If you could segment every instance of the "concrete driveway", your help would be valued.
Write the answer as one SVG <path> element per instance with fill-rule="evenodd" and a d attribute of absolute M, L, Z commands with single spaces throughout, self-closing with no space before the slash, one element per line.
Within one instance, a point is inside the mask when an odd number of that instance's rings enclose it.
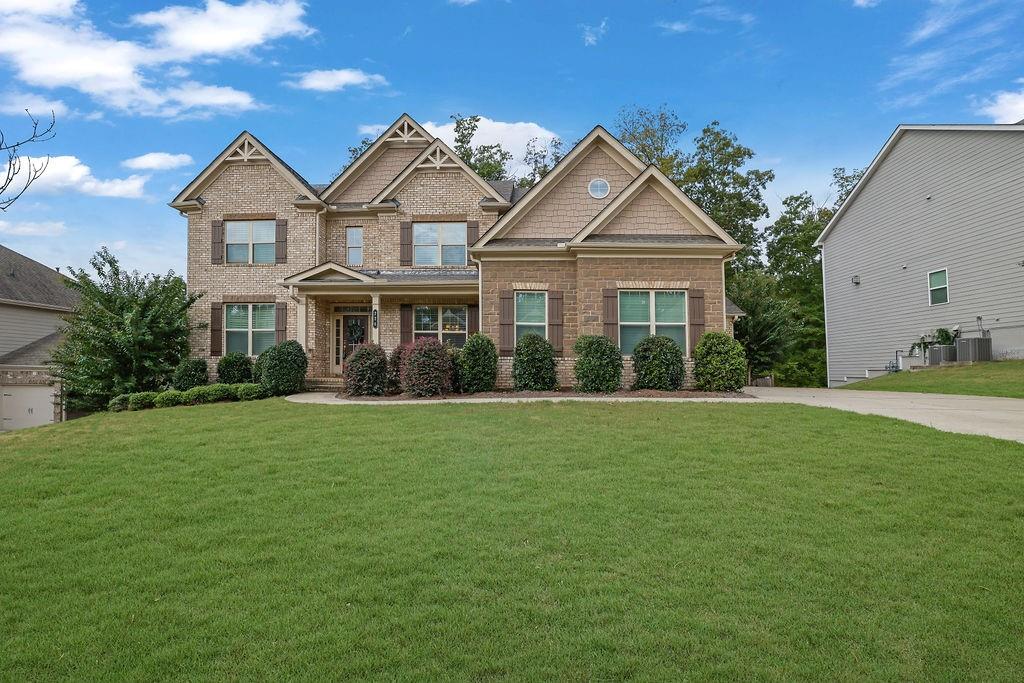
<path fill-rule="evenodd" d="M 891 417 L 915 422 L 944 431 L 983 435 L 1024 442 L 1024 399 L 898 392 L 821 389 L 804 389 L 749 387 L 744 390 L 766 402 L 796 403 Z"/>

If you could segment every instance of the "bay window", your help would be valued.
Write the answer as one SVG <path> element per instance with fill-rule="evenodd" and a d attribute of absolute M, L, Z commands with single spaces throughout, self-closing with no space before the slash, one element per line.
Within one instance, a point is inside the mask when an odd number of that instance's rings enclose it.
<path fill-rule="evenodd" d="M 437 338 L 441 343 L 448 343 L 458 348 L 462 347 L 465 343 L 468 329 L 468 306 L 432 305 L 414 306 L 414 339 L 429 337 Z"/>
<path fill-rule="evenodd" d="M 631 355 L 637 343 L 644 338 L 651 335 L 665 336 L 674 339 L 687 356 L 686 329 L 686 291 L 652 290 L 620 290 L 619 295 L 619 346 L 624 355 Z"/>
<path fill-rule="evenodd" d="M 233 263 L 272 264 L 276 262 L 276 220 L 228 220 L 224 222 L 226 257 L 226 263 Z"/>
<path fill-rule="evenodd" d="M 463 222 L 443 222 L 439 223 L 413 223 L 413 266 L 464 266 L 467 262 L 467 224 Z"/>
<path fill-rule="evenodd" d="M 251 304 L 225 304 L 225 348 L 228 353 L 239 352 L 249 356 L 258 356 L 261 352 L 274 345 L 276 337 L 275 324 L 275 303 Z"/>
<path fill-rule="evenodd" d="M 517 343 L 522 336 L 529 333 L 535 334 L 547 338 L 547 292 L 541 291 L 516 291 L 514 300 L 515 308 L 515 339 Z"/>

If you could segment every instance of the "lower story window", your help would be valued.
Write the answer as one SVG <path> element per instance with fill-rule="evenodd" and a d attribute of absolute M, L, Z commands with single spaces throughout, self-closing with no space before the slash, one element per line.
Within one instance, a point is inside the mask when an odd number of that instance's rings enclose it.
<path fill-rule="evenodd" d="M 275 343 L 276 336 L 275 327 L 275 303 L 263 304 L 226 304 L 225 309 L 225 348 L 228 353 L 237 352 L 250 356 L 257 356 Z"/>
<path fill-rule="evenodd" d="M 461 347 L 465 344 L 468 328 L 468 306 L 432 306 L 416 306 L 414 312 L 414 338 L 432 337 L 456 347 Z"/>
<path fill-rule="evenodd" d="M 644 338 L 651 335 L 665 336 L 674 339 L 687 356 L 686 331 L 686 291 L 648 290 L 620 290 L 619 295 L 619 344 L 623 355 L 631 355 L 637 343 Z"/>
<path fill-rule="evenodd" d="M 543 291 L 516 291 L 515 296 L 515 338 L 517 343 L 523 335 L 532 333 L 546 338 L 547 322 L 547 293 Z"/>

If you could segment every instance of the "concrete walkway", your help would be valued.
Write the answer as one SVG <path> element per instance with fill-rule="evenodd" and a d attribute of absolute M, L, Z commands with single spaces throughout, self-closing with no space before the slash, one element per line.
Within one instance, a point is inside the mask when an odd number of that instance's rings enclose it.
<path fill-rule="evenodd" d="M 763 401 L 801 404 L 897 418 L 929 426 L 943 431 L 983 435 L 1024 442 L 1024 399 L 901 392 L 784 388 L 747 387 L 746 391 Z"/>

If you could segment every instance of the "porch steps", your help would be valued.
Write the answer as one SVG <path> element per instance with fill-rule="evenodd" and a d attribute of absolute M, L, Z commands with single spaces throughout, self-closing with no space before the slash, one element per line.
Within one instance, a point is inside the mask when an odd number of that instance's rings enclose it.
<path fill-rule="evenodd" d="M 337 376 L 329 376 L 325 377 L 307 377 L 305 383 L 306 391 L 341 391 L 345 385 L 344 378 Z"/>

